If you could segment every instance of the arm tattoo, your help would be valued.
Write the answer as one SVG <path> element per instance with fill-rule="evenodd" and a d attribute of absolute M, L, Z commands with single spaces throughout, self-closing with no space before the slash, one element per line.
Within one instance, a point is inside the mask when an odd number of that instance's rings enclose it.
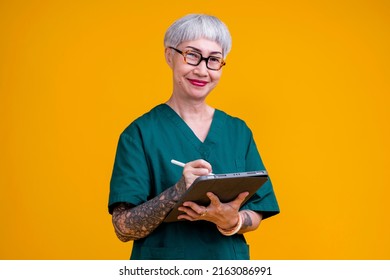
<path fill-rule="evenodd" d="M 133 207 L 126 203 L 121 203 L 113 210 L 112 219 L 116 234 L 121 241 L 125 242 L 142 238 L 148 235 L 161 224 L 165 217 L 174 206 L 175 204 L 186 190 L 186 185 L 183 178 L 177 183 L 154 198 L 140 205 Z"/>
<path fill-rule="evenodd" d="M 251 227 L 253 224 L 252 219 L 248 213 L 244 211 L 243 210 L 242 216 L 243 220 L 241 229 L 245 229 Z"/>

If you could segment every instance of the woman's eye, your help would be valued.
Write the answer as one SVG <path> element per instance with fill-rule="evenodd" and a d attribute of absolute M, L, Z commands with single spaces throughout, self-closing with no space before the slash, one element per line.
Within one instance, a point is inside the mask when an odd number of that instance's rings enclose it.
<path fill-rule="evenodd" d="M 215 63 L 220 63 L 222 59 L 223 58 L 215 57 L 211 57 L 210 56 L 209 61 Z"/>
<path fill-rule="evenodd" d="M 201 55 L 197 53 L 193 52 L 188 52 L 187 54 L 187 58 L 192 59 L 199 59 Z"/>

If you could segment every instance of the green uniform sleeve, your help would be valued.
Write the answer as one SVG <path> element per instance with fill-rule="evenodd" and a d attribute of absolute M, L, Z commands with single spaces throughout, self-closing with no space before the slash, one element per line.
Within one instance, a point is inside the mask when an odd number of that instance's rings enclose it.
<path fill-rule="evenodd" d="M 144 150 L 139 131 L 136 126 L 129 126 L 121 135 L 119 139 L 110 185 L 109 204 L 109 212 L 112 213 L 113 207 L 116 203 L 125 202 L 134 205 L 138 205 L 146 201 L 147 201 L 150 191 L 150 179 L 147 161 L 145 155 Z"/>
<path fill-rule="evenodd" d="M 241 209 L 248 209 L 259 212 L 263 213 L 263 219 L 270 217 L 279 213 L 280 211 L 278 203 L 274 192 L 272 183 L 270 178 L 251 198 Z M 265 168 L 253 138 L 253 136 L 250 137 L 250 142 L 248 146 L 248 150 L 246 156 L 246 170 L 250 171 L 255 170 L 265 170 Z"/>

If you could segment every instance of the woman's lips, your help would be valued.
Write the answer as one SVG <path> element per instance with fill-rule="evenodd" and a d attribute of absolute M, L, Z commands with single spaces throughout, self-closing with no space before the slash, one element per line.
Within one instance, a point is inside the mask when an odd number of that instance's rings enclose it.
<path fill-rule="evenodd" d="M 188 79 L 191 84 L 196 86 L 203 87 L 209 82 L 206 81 L 199 80 L 193 79 Z"/>

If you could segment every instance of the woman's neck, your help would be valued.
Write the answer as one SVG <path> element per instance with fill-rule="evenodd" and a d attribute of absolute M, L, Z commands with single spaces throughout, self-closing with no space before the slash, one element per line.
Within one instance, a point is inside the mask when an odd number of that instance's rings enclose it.
<path fill-rule="evenodd" d="M 177 100 L 174 96 L 170 96 L 172 97 L 165 103 L 169 106 L 185 121 L 194 122 L 200 122 L 208 120 L 212 117 L 214 113 L 214 109 L 208 105 L 203 101 L 187 101 Z"/>
<path fill-rule="evenodd" d="M 207 136 L 210 129 L 214 114 L 214 108 L 210 107 L 206 103 L 202 102 L 194 103 L 196 102 L 180 102 L 172 96 L 166 103 L 169 106 L 179 115 L 190 128 L 200 141 L 204 142 Z"/>

